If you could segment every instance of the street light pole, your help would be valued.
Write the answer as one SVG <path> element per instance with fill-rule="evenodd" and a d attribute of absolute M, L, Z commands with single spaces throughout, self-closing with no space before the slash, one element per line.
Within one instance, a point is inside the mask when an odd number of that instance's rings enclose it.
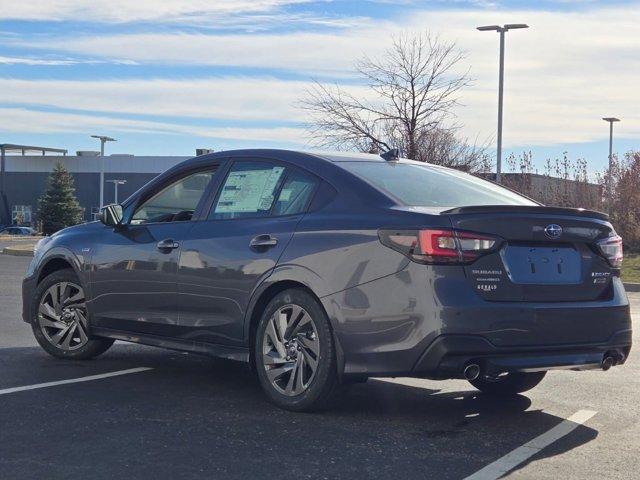
<path fill-rule="evenodd" d="M 527 24 L 507 24 L 503 26 L 493 25 L 477 27 L 478 31 L 497 31 L 500 35 L 499 66 L 498 104 L 498 119 L 497 142 L 496 182 L 501 184 L 502 160 L 502 136 L 503 114 L 503 101 L 504 79 L 504 62 L 505 40 L 505 33 L 512 29 L 517 29 L 528 28 Z"/>
<path fill-rule="evenodd" d="M 104 205 L 104 176 L 105 164 L 104 157 L 105 143 L 109 141 L 116 141 L 116 139 L 106 136 L 93 135 L 90 137 L 94 138 L 99 139 L 101 143 L 100 157 L 100 174 L 99 197 L 99 208 L 101 209 Z"/>
<path fill-rule="evenodd" d="M 607 195 L 607 201 L 609 201 L 612 193 L 612 184 L 613 162 L 613 124 L 616 122 L 620 122 L 620 119 L 613 117 L 605 117 L 601 119 L 609 123 L 609 145 L 608 168 Z"/>
<path fill-rule="evenodd" d="M 126 182 L 126 180 L 116 179 L 112 180 L 107 180 L 107 182 L 115 184 L 114 185 L 114 203 L 118 205 L 118 185 L 124 185 Z"/>
<path fill-rule="evenodd" d="M 505 30 L 501 29 L 499 33 L 500 35 L 500 47 L 499 70 L 498 103 L 498 119 L 497 142 L 497 154 L 496 177 L 496 182 L 501 184 L 502 160 L 502 139 L 503 117 L 503 101 L 504 79 L 504 60 L 505 38 Z"/>

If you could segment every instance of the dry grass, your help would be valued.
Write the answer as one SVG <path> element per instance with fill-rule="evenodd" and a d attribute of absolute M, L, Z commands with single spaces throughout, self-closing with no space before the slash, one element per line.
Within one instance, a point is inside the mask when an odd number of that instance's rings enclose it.
<path fill-rule="evenodd" d="M 625 254 L 622 270 L 622 277 L 623 281 L 628 282 L 640 283 L 640 254 Z"/>

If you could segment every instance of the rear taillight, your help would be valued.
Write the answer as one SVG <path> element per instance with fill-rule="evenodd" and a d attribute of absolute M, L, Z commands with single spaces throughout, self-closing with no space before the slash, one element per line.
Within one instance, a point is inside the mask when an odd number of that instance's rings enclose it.
<path fill-rule="evenodd" d="M 598 247 L 603 255 L 613 267 L 618 268 L 622 267 L 623 257 L 623 245 L 622 238 L 616 234 L 615 236 L 609 237 L 598 242 Z"/>
<path fill-rule="evenodd" d="M 404 254 L 415 262 L 427 264 L 456 264 L 471 263 L 480 256 L 496 249 L 501 241 L 497 238 L 481 234 L 444 229 L 398 230 L 383 229 L 379 231 L 380 241 L 385 245 Z"/>

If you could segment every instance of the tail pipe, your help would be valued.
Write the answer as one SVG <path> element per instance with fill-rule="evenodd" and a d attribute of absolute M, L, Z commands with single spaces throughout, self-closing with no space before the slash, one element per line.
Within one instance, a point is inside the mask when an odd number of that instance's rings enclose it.
<path fill-rule="evenodd" d="M 474 363 L 470 363 L 464 368 L 463 372 L 464 378 L 470 381 L 477 379 L 480 376 L 481 370 L 479 365 Z"/>
<path fill-rule="evenodd" d="M 616 357 L 610 354 L 606 354 L 603 358 L 601 365 L 602 370 L 605 371 L 609 370 L 611 367 L 616 365 L 617 361 Z"/>

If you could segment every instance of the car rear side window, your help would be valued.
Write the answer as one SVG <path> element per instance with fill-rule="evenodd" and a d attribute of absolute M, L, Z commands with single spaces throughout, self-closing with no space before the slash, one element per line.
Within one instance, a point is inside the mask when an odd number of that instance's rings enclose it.
<path fill-rule="evenodd" d="M 285 167 L 268 162 L 237 162 L 232 167 L 225 181 L 214 208 L 208 217 L 212 219 L 229 219 L 263 217 L 270 215 L 279 188 L 284 178 Z"/>
<path fill-rule="evenodd" d="M 272 214 L 276 216 L 291 215 L 305 212 L 310 199 L 314 192 L 318 183 L 317 179 L 311 175 L 297 170 L 290 170 L 287 175 L 286 179 L 275 203 Z"/>
<path fill-rule="evenodd" d="M 492 205 L 539 205 L 529 199 L 507 189 L 469 174 L 439 167 L 410 163 L 353 161 L 355 162 L 339 162 L 343 167 L 406 204 L 412 206 L 454 207 Z"/>

